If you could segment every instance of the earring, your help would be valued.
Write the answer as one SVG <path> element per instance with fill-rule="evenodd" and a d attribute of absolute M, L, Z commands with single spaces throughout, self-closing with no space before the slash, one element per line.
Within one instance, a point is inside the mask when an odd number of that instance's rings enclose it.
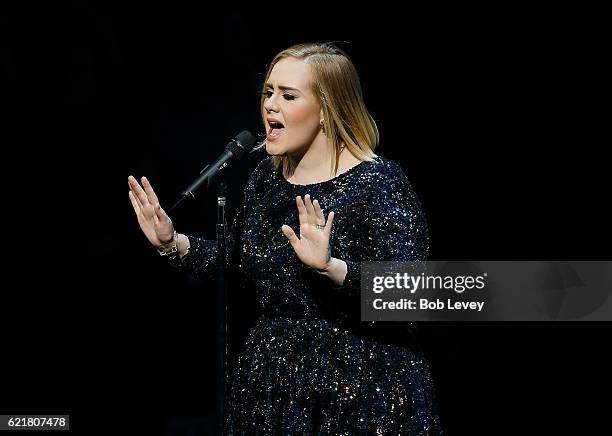
<path fill-rule="evenodd" d="M 321 120 L 320 122 L 320 126 L 323 134 L 325 135 L 326 133 L 325 131 L 324 120 Z"/>

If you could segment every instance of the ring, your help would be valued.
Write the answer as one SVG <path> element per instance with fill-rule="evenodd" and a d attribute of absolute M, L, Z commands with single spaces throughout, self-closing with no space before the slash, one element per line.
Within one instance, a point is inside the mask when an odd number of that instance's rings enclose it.
<path fill-rule="evenodd" d="M 323 230 L 325 227 L 325 225 L 317 224 L 315 224 L 316 228 L 320 230 Z"/>

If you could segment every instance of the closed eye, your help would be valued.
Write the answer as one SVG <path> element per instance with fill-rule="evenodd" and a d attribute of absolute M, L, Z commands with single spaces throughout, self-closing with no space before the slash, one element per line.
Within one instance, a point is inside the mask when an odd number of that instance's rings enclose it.
<path fill-rule="evenodd" d="M 288 101 L 292 101 L 296 99 L 297 98 L 293 95 L 286 93 L 284 95 L 283 93 L 283 98 Z M 273 91 L 269 90 L 267 90 L 262 93 L 265 98 L 271 98 L 272 94 L 273 96 Z"/>

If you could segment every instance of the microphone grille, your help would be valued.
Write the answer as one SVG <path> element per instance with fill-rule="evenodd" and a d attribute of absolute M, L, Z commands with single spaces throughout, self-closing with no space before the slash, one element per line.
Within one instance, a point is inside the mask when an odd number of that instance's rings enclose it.
<path fill-rule="evenodd" d="M 245 130 L 237 135 L 234 139 L 233 143 L 230 146 L 230 151 L 234 154 L 239 158 L 252 150 L 256 143 L 256 137 L 250 132 Z"/>

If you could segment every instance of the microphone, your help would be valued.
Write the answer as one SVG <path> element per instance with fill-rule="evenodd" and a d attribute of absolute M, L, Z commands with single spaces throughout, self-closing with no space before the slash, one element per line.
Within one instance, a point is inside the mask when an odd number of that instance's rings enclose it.
<path fill-rule="evenodd" d="M 222 174 L 225 169 L 233 162 L 239 159 L 252 150 L 256 142 L 255 136 L 250 132 L 245 130 L 240 133 L 226 145 L 225 149 L 222 155 L 211 164 L 206 166 L 200 173 L 200 176 L 185 189 L 180 195 L 180 197 L 172 207 L 167 211 L 169 212 L 179 205 L 185 198 L 190 197 L 195 198 L 195 192 L 206 182 L 210 183 L 218 176 Z"/>

